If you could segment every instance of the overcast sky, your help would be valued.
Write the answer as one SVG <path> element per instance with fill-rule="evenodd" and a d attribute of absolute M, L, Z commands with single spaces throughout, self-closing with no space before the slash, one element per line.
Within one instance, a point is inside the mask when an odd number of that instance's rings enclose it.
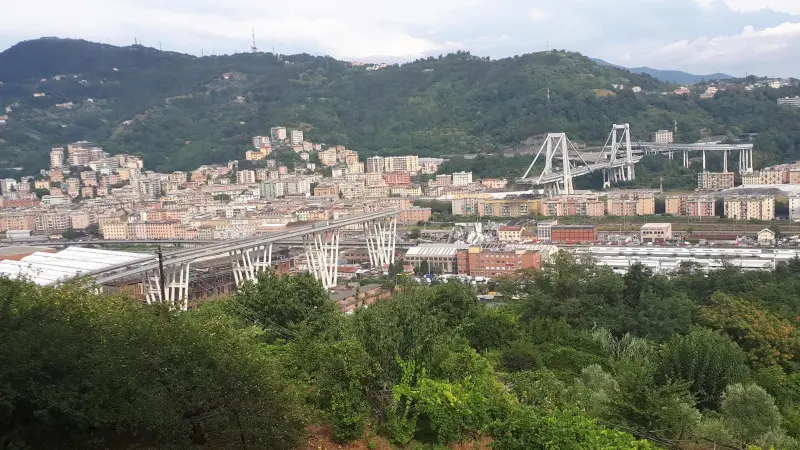
<path fill-rule="evenodd" d="M 356 61 L 401 61 L 463 49 L 482 56 L 501 57 L 553 48 L 571 50 L 630 67 L 645 65 L 661 69 L 678 69 L 696 73 L 726 72 L 735 75 L 753 74 L 800 77 L 800 0 L 390 0 L 0 0 L 0 50 L 22 40 L 46 36 L 71 37 L 122 45 L 132 44 L 135 37 L 148 46 L 196 54 L 249 51 L 251 31 L 254 27 L 260 50 L 288 53 L 307 52 Z"/>

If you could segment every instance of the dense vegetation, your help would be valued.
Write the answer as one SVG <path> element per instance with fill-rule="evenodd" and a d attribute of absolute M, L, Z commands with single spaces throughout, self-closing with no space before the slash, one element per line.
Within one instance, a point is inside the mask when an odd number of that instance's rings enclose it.
<path fill-rule="evenodd" d="M 401 283 L 395 296 L 348 316 L 339 313 L 318 282 L 307 275 L 283 277 L 267 273 L 232 296 L 207 303 L 197 310 L 184 313 L 96 294 L 75 284 L 47 289 L 18 281 L 0 280 L 0 440 L 4 448 L 98 447 L 188 447 L 297 448 L 309 423 L 329 423 L 336 441 L 360 440 L 371 447 L 377 434 L 398 445 L 436 446 L 490 437 L 497 449 L 556 449 L 741 448 L 746 445 L 780 449 L 800 449 L 800 337 L 795 329 L 800 311 L 800 260 L 779 266 L 774 272 L 743 273 L 731 267 L 706 275 L 687 265 L 669 279 L 636 265 L 624 276 L 562 254 L 543 270 L 500 281 L 497 287 L 506 299 L 500 307 L 484 307 L 467 287 L 447 283 L 424 288 Z"/>
<path fill-rule="evenodd" d="M 756 164 L 800 157 L 800 111 L 776 107 L 777 96 L 795 94 L 791 89 L 738 93 L 721 91 L 714 100 L 702 100 L 695 96 L 659 95 L 672 87 L 647 76 L 596 64 L 579 54 L 566 52 L 537 53 L 492 61 L 461 52 L 370 72 L 327 57 L 305 55 L 241 54 L 200 58 L 136 46 L 123 48 L 72 40 L 45 39 L 21 43 L 0 54 L 0 107 L 11 106 L 8 124 L 0 128 L 0 169 L 21 166 L 26 173 L 46 166 L 49 148 L 84 139 L 96 141 L 112 152 L 142 154 L 148 167 L 159 170 L 189 169 L 200 164 L 242 157 L 253 135 L 267 133 L 269 127 L 280 124 L 304 129 L 309 140 L 346 145 L 368 154 L 416 153 L 422 156 L 443 156 L 466 153 L 496 152 L 546 132 L 567 132 L 574 141 L 602 145 L 613 123 L 631 122 L 636 139 L 648 139 L 651 132 L 679 123 L 678 139 L 688 143 L 708 134 L 733 136 L 747 132 L 760 132 Z M 638 85 L 651 94 L 635 94 L 629 90 L 613 92 L 611 84 Z M 56 104 L 73 101 L 73 109 L 56 108 Z M 47 96 L 33 99 L 33 92 L 44 92 Z M 52 77 L 66 74 L 59 82 Z"/>

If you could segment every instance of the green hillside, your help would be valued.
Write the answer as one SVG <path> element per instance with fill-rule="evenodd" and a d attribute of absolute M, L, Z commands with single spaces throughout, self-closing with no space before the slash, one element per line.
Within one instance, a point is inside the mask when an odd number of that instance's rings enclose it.
<path fill-rule="evenodd" d="M 537 53 L 493 61 L 462 52 L 372 71 L 330 58 L 305 55 L 242 54 L 201 58 L 137 46 L 118 47 L 81 41 L 50 38 L 23 42 L 0 54 L 0 107 L 12 106 L 7 125 L 0 128 L 0 168 L 23 167 L 26 173 L 46 166 L 48 149 L 82 139 L 96 141 L 113 153 L 139 153 L 148 167 L 160 170 L 188 169 L 201 164 L 241 158 L 253 135 L 266 133 L 274 124 L 303 128 L 311 141 L 346 145 L 366 154 L 414 153 L 425 156 L 498 151 L 513 146 L 526 138 L 548 132 L 567 132 L 573 141 L 603 143 L 613 123 L 630 122 L 637 139 L 647 139 L 652 131 L 680 122 L 679 140 L 690 143 L 707 134 L 761 133 L 759 155 L 765 162 L 800 156 L 800 112 L 777 108 L 775 98 L 794 93 L 784 90 L 744 93 L 722 92 L 713 100 L 658 94 L 672 88 L 648 76 L 597 65 L 580 54 L 564 52 Z M 640 87 L 651 94 L 635 94 L 629 90 L 613 92 L 611 84 Z M 72 101 L 73 109 L 58 108 L 54 105 Z M 46 93 L 46 97 L 33 98 L 34 92 Z"/>

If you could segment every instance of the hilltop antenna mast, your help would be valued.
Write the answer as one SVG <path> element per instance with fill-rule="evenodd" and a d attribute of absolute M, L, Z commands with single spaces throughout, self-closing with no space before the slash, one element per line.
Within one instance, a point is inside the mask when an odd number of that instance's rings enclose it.
<path fill-rule="evenodd" d="M 256 44 L 256 42 L 254 28 L 252 30 L 252 39 L 251 52 L 253 53 L 257 53 L 258 51 Z"/>

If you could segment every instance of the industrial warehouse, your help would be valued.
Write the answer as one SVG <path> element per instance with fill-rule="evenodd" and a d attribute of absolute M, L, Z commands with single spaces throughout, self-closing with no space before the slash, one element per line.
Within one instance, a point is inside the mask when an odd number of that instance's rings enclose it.
<path fill-rule="evenodd" d="M 800 257 L 800 249 L 721 248 L 707 247 L 702 248 L 672 247 L 589 247 L 575 247 L 571 251 L 578 255 L 590 256 L 598 264 L 608 266 L 618 273 L 625 273 L 632 264 L 640 263 L 656 272 L 663 273 L 673 272 L 685 264 L 692 263 L 698 268 L 704 270 L 715 270 L 730 265 L 746 270 L 773 270 L 778 263 L 786 262 L 795 257 Z"/>

